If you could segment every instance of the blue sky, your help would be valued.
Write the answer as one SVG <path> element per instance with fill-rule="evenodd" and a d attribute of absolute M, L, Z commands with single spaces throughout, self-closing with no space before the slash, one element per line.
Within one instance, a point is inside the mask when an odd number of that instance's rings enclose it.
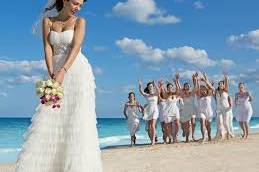
<path fill-rule="evenodd" d="M 141 79 L 145 82 L 154 79 L 165 78 L 169 79 L 177 70 L 182 75 L 182 82 L 187 81 L 193 71 L 199 70 L 207 72 L 214 81 L 220 80 L 223 71 L 229 73 L 231 80 L 231 96 L 237 91 L 237 84 L 240 80 L 245 82 L 255 98 L 253 104 L 256 115 L 259 109 L 254 106 L 258 103 L 259 77 L 259 26 L 258 22 L 259 14 L 258 8 L 259 2 L 255 0 L 246 1 L 240 0 L 206 0 L 202 1 L 186 0 L 113 0 L 106 1 L 89 0 L 78 15 L 87 17 L 87 35 L 82 50 L 87 56 L 95 72 L 97 87 L 97 116 L 102 117 L 121 117 L 123 104 L 127 99 L 128 90 L 137 90 L 137 80 Z M 27 0 L 13 2 L 3 1 L 0 13 L 1 28 L 0 51 L 0 117 L 31 117 L 38 102 L 34 92 L 34 83 L 44 72 L 42 40 L 32 34 L 32 27 L 46 1 Z M 137 94 L 139 101 L 144 103 L 143 99 Z"/>

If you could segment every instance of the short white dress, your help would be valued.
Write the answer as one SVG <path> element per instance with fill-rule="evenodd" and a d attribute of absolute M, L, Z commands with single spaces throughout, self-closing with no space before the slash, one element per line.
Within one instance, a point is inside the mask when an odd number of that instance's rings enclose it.
<path fill-rule="evenodd" d="M 167 103 L 166 113 L 165 118 L 165 123 L 170 123 L 177 119 L 180 119 L 180 112 L 179 107 L 182 108 L 183 104 L 182 98 L 179 98 L 175 96 L 174 95 L 171 99 L 171 97 L 167 99 L 166 103 Z"/>
<path fill-rule="evenodd" d="M 229 94 L 225 91 L 220 94 L 219 92 L 216 92 L 216 112 L 217 118 L 216 116 L 217 122 L 217 129 L 218 131 L 223 133 L 225 132 L 229 132 L 233 134 L 233 117 L 232 108 L 229 103 Z M 226 127 L 223 126 L 225 125 Z M 228 130 L 230 131 L 227 131 Z"/>
<path fill-rule="evenodd" d="M 195 108 L 194 101 L 195 97 L 193 96 L 183 96 L 183 102 L 184 104 L 183 109 L 180 113 L 180 121 L 183 123 L 188 121 L 192 119 L 191 118 L 195 115 Z"/>
<path fill-rule="evenodd" d="M 137 106 L 133 106 L 126 104 L 126 110 L 127 122 L 129 131 L 131 136 L 134 136 L 139 129 L 139 123 L 140 125 L 139 116 L 139 108 Z"/>
<path fill-rule="evenodd" d="M 147 99 L 147 104 L 144 108 L 144 114 L 143 119 L 147 121 L 154 119 L 158 119 L 159 114 L 158 103 L 158 96 L 149 96 L 145 98 Z"/>
<path fill-rule="evenodd" d="M 253 112 L 252 106 L 250 101 L 249 100 L 249 95 L 248 91 L 245 95 L 241 95 L 238 93 L 236 93 L 236 106 L 237 104 L 236 111 L 236 116 L 235 116 L 237 120 L 237 121 L 242 122 L 249 122 L 252 116 Z"/>
<path fill-rule="evenodd" d="M 203 119 L 205 119 L 210 122 L 212 121 L 213 117 L 213 112 L 211 104 L 212 97 L 210 96 L 206 96 L 202 97 L 199 97 L 198 100 L 198 107 L 199 117 Z"/>
<path fill-rule="evenodd" d="M 165 120 L 166 113 L 167 103 L 165 100 L 162 100 L 160 101 L 158 107 L 159 105 L 159 118 L 160 122 L 164 122 Z"/>

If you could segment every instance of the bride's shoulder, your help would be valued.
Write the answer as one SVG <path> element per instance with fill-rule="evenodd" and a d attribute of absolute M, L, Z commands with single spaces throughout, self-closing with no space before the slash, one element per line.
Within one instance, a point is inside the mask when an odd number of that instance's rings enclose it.
<path fill-rule="evenodd" d="M 44 25 L 51 26 L 52 24 L 52 19 L 48 17 L 44 17 L 42 20 L 42 22 Z"/>
<path fill-rule="evenodd" d="M 76 19 L 76 25 L 84 25 L 88 22 L 87 21 L 84 17 L 78 16 Z"/>

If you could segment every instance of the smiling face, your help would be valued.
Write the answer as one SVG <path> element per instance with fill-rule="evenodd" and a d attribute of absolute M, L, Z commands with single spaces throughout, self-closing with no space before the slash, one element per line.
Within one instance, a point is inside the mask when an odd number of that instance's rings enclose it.
<path fill-rule="evenodd" d="M 81 8 L 84 2 L 84 0 L 63 0 L 64 6 L 63 4 L 63 9 L 61 9 L 70 16 L 72 16 L 76 14 L 76 12 L 80 11 Z"/>
<path fill-rule="evenodd" d="M 208 94 L 207 89 L 205 86 L 201 86 L 200 89 L 200 91 L 203 96 L 207 96 L 207 92 Z"/>
<path fill-rule="evenodd" d="M 173 92 L 174 90 L 174 86 L 172 84 L 168 84 L 167 87 L 167 91 L 169 92 Z"/>
<path fill-rule="evenodd" d="M 238 88 L 239 88 L 239 92 L 245 92 L 245 87 L 244 83 L 239 83 Z"/>
<path fill-rule="evenodd" d="M 135 94 L 131 92 L 130 94 L 129 92 L 129 97 L 128 97 L 131 102 L 135 100 Z"/>
<path fill-rule="evenodd" d="M 184 85 L 184 89 L 185 91 L 189 91 L 190 89 L 190 84 L 186 83 Z"/>
<path fill-rule="evenodd" d="M 221 90 L 225 89 L 225 85 L 223 81 L 220 81 L 218 84 L 218 88 Z"/>
<path fill-rule="evenodd" d="M 153 93 L 154 88 L 153 84 L 149 83 L 147 86 L 147 87 L 149 91 L 149 93 Z"/>

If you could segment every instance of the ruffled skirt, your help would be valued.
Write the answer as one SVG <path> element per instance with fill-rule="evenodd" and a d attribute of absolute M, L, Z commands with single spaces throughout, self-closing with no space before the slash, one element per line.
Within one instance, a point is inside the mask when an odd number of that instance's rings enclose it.
<path fill-rule="evenodd" d="M 16 172 L 102 172 L 102 167 L 98 136 L 96 125 L 95 104 L 95 84 L 92 69 L 87 60 L 80 52 L 74 62 L 66 74 L 63 82 L 64 96 L 61 101 L 61 107 L 60 109 L 48 107 L 44 105 L 40 105 L 36 108 L 36 112 L 32 118 L 31 124 L 24 135 L 24 143 L 21 152 L 19 153 L 16 165 Z M 55 60 L 55 64 L 54 69 L 57 70 L 64 64 L 64 58 L 63 54 L 58 56 L 54 56 Z"/>

